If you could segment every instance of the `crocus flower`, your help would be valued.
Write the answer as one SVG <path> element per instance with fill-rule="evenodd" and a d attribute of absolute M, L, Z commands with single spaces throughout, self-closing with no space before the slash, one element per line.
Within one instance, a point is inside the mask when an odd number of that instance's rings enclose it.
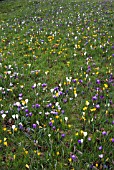
<path fill-rule="evenodd" d="M 98 78 L 96 81 L 97 84 L 100 84 L 100 80 Z"/>
<path fill-rule="evenodd" d="M 98 146 L 100 147 L 97 149 L 102 150 L 102 146 Z"/>
<path fill-rule="evenodd" d="M 108 133 L 105 131 L 103 131 L 102 134 L 105 135 Z"/>
<path fill-rule="evenodd" d="M 96 108 L 99 109 L 100 107 L 99 103 L 98 105 L 97 103 Z"/>
<path fill-rule="evenodd" d="M 37 104 L 35 105 L 37 109 L 38 108 L 40 107 L 40 104 Z"/>
<path fill-rule="evenodd" d="M 103 154 L 101 154 L 100 153 L 99 158 L 103 158 Z"/>
<path fill-rule="evenodd" d="M 63 139 L 66 135 L 65 134 L 61 134 L 61 136 Z"/>
<path fill-rule="evenodd" d="M 92 99 L 93 100 L 97 100 L 97 96 L 93 96 Z"/>
<path fill-rule="evenodd" d="M 84 143 L 83 142 L 83 139 L 79 139 L 78 142 L 80 144 Z"/>
<path fill-rule="evenodd" d="M 74 155 L 72 155 L 70 156 L 73 161 L 77 160 L 76 159 L 76 156 Z"/>
<path fill-rule="evenodd" d="M 35 130 L 37 126 L 38 125 L 34 124 L 32 126 Z"/>
<path fill-rule="evenodd" d="M 47 86 L 46 82 L 45 84 L 44 82 L 42 85 L 43 88 Z"/>

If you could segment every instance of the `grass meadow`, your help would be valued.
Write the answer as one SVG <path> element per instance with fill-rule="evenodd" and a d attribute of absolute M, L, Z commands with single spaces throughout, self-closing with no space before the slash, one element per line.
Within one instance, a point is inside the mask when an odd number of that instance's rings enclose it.
<path fill-rule="evenodd" d="M 54 0 L 2 0 L 0 3 L 0 170 L 92 170 L 114 170 L 114 36 L 114 0 L 108 0 Z"/>

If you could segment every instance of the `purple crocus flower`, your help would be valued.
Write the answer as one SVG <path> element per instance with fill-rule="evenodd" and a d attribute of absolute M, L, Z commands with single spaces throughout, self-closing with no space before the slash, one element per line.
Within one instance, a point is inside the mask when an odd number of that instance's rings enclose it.
<path fill-rule="evenodd" d="M 88 137 L 88 141 L 91 141 L 91 137 Z"/>
<path fill-rule="evenodd" d="M 32 112 L 30 112 L 29 114 L 30 118 L 32 116 Z"/>
<path fill-rule="evenodd" d="M 76 156 L 75 155 L 71 155 L 72 160 L 75 161 L 76 160 Z"/>
<path fill-rule="evenodd" d="M 114 143 L 114 139 L 113 137 L 111 141 Z"/>
<path fill-rule="evenodd" d="M 108 133 L 105 131 L 103 131 L 102 134 L 105 135 Z"/>
<path fill-rule="evenodd" d="M 74 79 L 71 81 L 74 83 L 76 83 L 76 80 Z"/>
<path fill-rule="evenodd" d="M 66 135 L 65 134 L 61 134 L 61 136 L 63 139 Z"/>
<path fill-rule="evenodd" d="M 20 131 L 21 130 L 23 129 L 23 125 L 21 123 L 19 126 Z"/>
<path fill-rule="evenodd" d="M 79 139 L 78 142 L 80 144 L 84 143 L 83 142 L 83 139 Z"/>
<path fill-rule="evenodd" d="M 83 83 L 83 80 L 79 80 L 80 83 Z"/>
<path fill-rule="evenodd" d="M 24 95 L 21 93 L 20 92 L 19 97 L 22 97 Z"/>
<path fill-rule="evenodd" d="M 44 82 L 42 85 L 43 88 L 47 86 L 46 82 L 45 84 Z"/>
<path fill-rule="evenodd" d="M 92 99 L 93 100 L 97 100 L 97 96 L 93 96 Z"/>
<path fill-rule="evenodd" d="M 30 116 L 28 115 L 30 114 L 26 113 L 26 117 Z"/>
<path fill-rule="evenodd" d="M 97 149 L 102 150 L 102 146 L 101 146 Z"/>
<path fill-rule="evenodd" d="M 54 124 L 51 122 L 49 122 L 49 126 L 52 126 Z"/>
<path fill-rule="evenodd" d="M 61 112 L 63 115 L 65 111 L 63 110 L 61 110 Z"/>
<path fill-rule="evenodd" d="M 30 111 L 27 109 L 25 109 L 25 112 L 28 113 Z"/>
<path fill-rule="evenodd" d="M 54 129 L 52 130 L 56 130 L 56 127 L 55 126 L 51 127 Z"/>
<path fill-rule="evenodd" d="M 38 108 L 40 107 L 40 104 L 37 104 L 35 105 L 37 109 Z"/>
<path fill-rule="evenodd" d="M 35 130 L 37 126 L 38 125 L 34 124 L 32 126 Z"/>
<path fill-rule="evenodd" d="M 98 105 L 97 103 L 96 108 L 99 109 L 100 107 L 99 103 Z"/>
<path fill-rule="evenodd" d="M 100 84 L 100 80 L 98 78 L 96 81 L 97 84 Z"/>

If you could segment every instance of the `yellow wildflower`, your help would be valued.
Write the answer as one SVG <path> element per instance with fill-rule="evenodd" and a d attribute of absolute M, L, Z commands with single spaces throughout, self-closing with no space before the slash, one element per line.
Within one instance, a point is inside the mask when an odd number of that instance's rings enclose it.
<path fill-rule="evenodd" d="M 57 157 L 60 153 L 58 152 L 56 152 Z"/>
<path fill-rule="evenodd" d="M 86 100 L 86 106 L 90 105 L 89 104 L 88 100 L 87 102 Z"/>
<path fill-rule="evenodd" d="M 29 165 L 27 164 L 24 166 L 28 169 L 29 169 Z"/>
<path fill-rule="evenodd" d="M 69 159 L 68 159 L 70 163 L 72 160 L 70 157 Z"/>
<path fill-rule="evenodd" d="M 91 112 L 96 111 L 96 108 L 92 108 L 94 109 L 90 109 Z"/>
<path fill-rule="evenodd" d="M 106 84 L 104 84 L 105 88 L 108 88 L 108 85 Z"/>
<path fill-rule="evenodd" d="M 8 146 L 7 141 L 5 141 L 4 144 L 6 146 Z"/>
<path fill-rule="evenodd" d="M 85 107 L 84 106 L 83 111 L 87 110 L 87 107 Z"/>
<path fill-rule="evenodd" d="M 40 156 L 41 154 L 41 152 L 38 152 L 37 155 Z"/>

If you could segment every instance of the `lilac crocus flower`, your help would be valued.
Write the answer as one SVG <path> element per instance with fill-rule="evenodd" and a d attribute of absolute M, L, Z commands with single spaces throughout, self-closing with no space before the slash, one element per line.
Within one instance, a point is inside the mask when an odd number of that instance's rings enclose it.
<path fill-rule="evenodd" d="M 97 103 L 96 108 L 99 109 L 100 107 L 99 103 L 98 105 Z"/>
<path fill-rule="evenodd" d="M 29 114 L 30 118 L 32 116 L 32 112 L 30 112 Z"/>
<path fill-rule="evenodd" d="M 97 84 L 100 84 L 100 80 L 98 78 L 96 81 Z"/>
<path fill-rule="evenodd" d="M 76 156 L 75 155 L 71 155 L 72 160 L 75 161 L 76 160 Z"/>
<path fill-rule="evenodd" d="M 92 99 L 93 100 L 97 100 L 97 96 L 93 96 Z"/>
<path fill-rule="evenodd" d="M 37 109 L 38 108 L 40 107 L 40 104 L 37 104 L 35 105 Z"/>
<path fill-rule="evenodd" d="M 51 122 L 49 122 L 49 126 L 52 126 L 54 124 Z"/>
<path fill-rule="evenodd" d="M 113 138 L 111 140 L 114 144 L 114 138 Z"/>
<path fill-rule="evenodd" d="M 102 134 L 105 135 L 108 133 L 105 131 L 103 131 Z"/>
<path fill-rule="evenodd" d="M 37 126 L 38 125 L 34 124 L 32 126 L 35 130 Z"/>
<path fill-rule="evenodd" d="M 21 93 L 20 92 L 19 97 L 22 97 L 24 95 Z"/>
<path fill-rule="evenodd" d="M 61 136 L 63 139 L 66 135 L 65 134 L 61 134 Z"/>
<path fill-rule="evenodd" d="M 102 150 L 102 146 L 101 146 L 97 149 Z"/>
<path fill-rule="evenodd" d="M 30 111 L 27 109 L 25 109 L 25 112 L 28 113 Z"/>
<path fill-rule="evenodd" d="M 46 82 L 45 84 L 44 82 L 42 85 L 43 88 L 47 86 Z"/>

